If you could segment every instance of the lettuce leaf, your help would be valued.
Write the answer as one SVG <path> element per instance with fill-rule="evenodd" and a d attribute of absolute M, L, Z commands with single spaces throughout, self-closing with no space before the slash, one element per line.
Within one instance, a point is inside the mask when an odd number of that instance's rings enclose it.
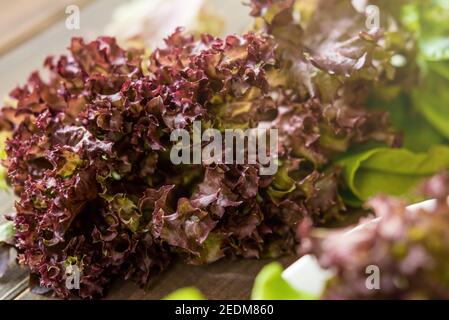
<path fill-rule="evenodd" d="M 447 138 L 449 137 L 449 112 L 448 108 L 449 100 L 449 93 L 446 91 L 449 84 L 449 0 L 426 0 L 424 1 L 417 1 L 412 4 L 405 6 L 402 11 L 402 20 L 405 26 L 414 31 L 416 35 L 420 53 L 417 58 L 422 70 L 422 74 L 421 85 L 412 91 L 412 97 L 413 105 L 427 120 L 441 134 Z"/>
<path fill-rule="evenodd" d="M 276 261 L 265 266 L 256 277 L 251 296 L 251 300 L 314 300 L 319 298 L 304 292 L 299 292 L 289 285 L 282 277 L 283 266 Z"/>
<path fill-rule="evenodd" d="M 435 128 L 441 134 L 447 138 L 449 138 L 449 92 L 447 89 L 449 85 L 449 78 L 446 79 L 435 73 L 431 72 L 421 87 L 415 90 L 412 95 L 414 104 L 416 107 L 422 114 Z"/>
<path fill-rule="evenodd" d="M 203 294 L 196 288 L 192 287 L 184 287 L 186 288 L 181 288 L 171 293 L 162 299 L 165 300 L 205 300 L 205 298 Z"/>
<path fill-rule="evenodd" d="M 370 99 L 370 107 L 382 110 L 383 111 L 388 111 L 390 120 L 395 129 L 399 130 L 402 134 L 402 147 L 410 150 L 414 152 L 426 152 L 434 145 L 446 144 L 448 141 L 423 115 L 420 111 L 415 108 L 411 108 L 412 102 L 412 98 L 408 95 L 403 93 L 392 99 L 385 99 L 378 95 L 373 95 Z"/>
<path fill-rule="evenodd" d="M 442 170 L 449 168 L 449 146 L 433 146 L 427 153 L 415 153 L 406 149 L 377 148 L 351 155 L 339 160 L 337 164 L 342 166 L 342 174 L 349 190 L 343 197 L 347 203 L 359 205 L 363 201 L 377 194 L 381 193 L 404 197 L 411 200 L 417 200 L 414 195 L 414 186 L 424 178 L 429 177 Z"/>

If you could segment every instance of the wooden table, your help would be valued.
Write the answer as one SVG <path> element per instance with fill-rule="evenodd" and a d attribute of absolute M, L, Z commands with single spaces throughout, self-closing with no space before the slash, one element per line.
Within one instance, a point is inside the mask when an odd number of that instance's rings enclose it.
<path fill-rule="evenodd" d="M 69 39 L 74 36 L 83 36 L 91 39 L 102 33 L 104 26 L 110 21 L 113 10 L 118 4 L 122 4 L 124 0 L 24 0 L 2 1 L 2 10 L 0 14 L 0 88 L 0 96 L 4 96 L 18 84 L 23 83 L 32 70 L 39 69 L 45 57 L 49 54 L 57 54 L 63 52 L 69 43 Z M 146 290 L 141 289 L 131 282 L 119 281 L 114 282 L 106 299 L 159 299 L 176 289 L 187 286 L 194 286 L 200 289 L 208 299 L 245 299 L 249 298 L 254 278 L 261 268 L 271 261 L 243 260 L 222 261 L 206 266 L 191 266 L 180 263 L 176 263 L 168 270 L 160 275 L 150 289 Z M 41 296 L 31 293 L 28 289 L 28 274 L 25 269 L 15 266 L 0 281 L 0 299 L 49 299 L 49 297 Z M 69 30 L 64 27 L 65 7 L 69 4 L 75 4 L 81 6 L 81 30 Z M 14 196 L 6 192 L 0 192 L 0 214 L 11 212 L 13 208 Z M 280 260 L 285 266 L 294 261 L 295 257 L 288 257 Z M 220 6 L 227 5 L 220 1 Z"/>

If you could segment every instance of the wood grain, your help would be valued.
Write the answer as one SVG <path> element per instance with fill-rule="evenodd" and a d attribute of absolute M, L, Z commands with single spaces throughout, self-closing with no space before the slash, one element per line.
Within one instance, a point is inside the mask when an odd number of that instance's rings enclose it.
<path fill-rule="evenodd" d="M 65 7 L 58 6 L 61 18 L 26 41 L 15 46 L 13 50 L 1 55 L 0 62 L 0 100 L 18 85 L 22 85 L 33 70 L 41 70 L 45 58 L 49 55 L 56 55 L 67 52 L 66 49 L 69 46 L 71 37 L 83 37 L 87 39 L 92 39 L 103 34 L 104 27 L 111 19 L 114 10 L 118 5 L 126 2 L 126 0 L 89 0 L 85 5 L 81 7 L 80 18 L 80 30 L 70 30 L 66 28 L 64 16 L 65 14 Z M 4 16 L 6 11 L 0 10 L 0 20 Z M 3 30 L 13 29 L 15 27 L 7 27 Z M 27 2 L 32 3 L 36 0 L 27 0 Z M 70 3 L 75 3 L 80 0 L 74 0 Z M 59 0 L 52 1 L 59 3 Z M 69 0 L 64 0 L 61 2 L 66 2 Z M 7 1 L 12 3 L 15 1 Z"/>
<path fill-rule="evenodd" d="M 27 285 L 27 274 L 26 270 L 17 266 L 12 263 L 11 267 L 6 273 L 0 280 L 0 300 L 12 299 L 25 289 Z M 0 191 L 0 223 L 4 222 L 4 214 L 13 212 L 14 198 L 12 192 Z"/>
<path fill-rule="evenodd" d="M 82 6 L 91 0 L 35 0 L 31 1 L 27 0 L 15 0 L 13 1 L 1 1 L 2 11 L 0 22 L 0 48 L 0 55 L 4 54 L 25 41 L 31 38 L 63 17 L 65 13 L 65 9 L 67 5 L 75 5 Z"/>
<path fill-rule="evenodd" d="M 238 259 L 236 260 L 226 260 L 203 266 L 193 266 L 178 262 L 165 272 L 156 277 L 154 281 L 147 290 L 141 289 L 131 281 L 115 281 L 105 298 L 109 300 L 143 300 L 160 299 L 177 289 L 189 286 L 193 286 L 199 289 L 205 295 L 207 299 L 222 300 L 249 299 L 254 281 L 255 277 L 263 266 L 273 261 L 270 260 Z M 27 289 L 15 299 L 22 300 L 43 300 L 51 298 L 50 297 L 34 294 Z M 289 265 L 297 259 L 297 257 L 285 257 L 279 260 L 285 267 Z"/>

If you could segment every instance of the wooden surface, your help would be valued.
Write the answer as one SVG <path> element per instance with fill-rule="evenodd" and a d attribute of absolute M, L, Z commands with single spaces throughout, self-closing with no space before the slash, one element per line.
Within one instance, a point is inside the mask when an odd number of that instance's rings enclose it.
<path fill-rule="evenodd" d="M 0 98 L 4 96 L 17 85 L 23 83 L 32 71 L 40 68 L 45 57 L 50 54 L 63 53 L 73 36 L 82 36 L 90 40 L 103 33 L 104 27 L 110 20 L 115 7 L 126 2 L 125 0 L 0 0 L 0 62 Z M 149 290 L 142 290 L 130 281 L 114 281 L 106 299 L 158 299 L 181 287 L 194 286 L 200 289 L 208 299 L 248 299 L 255 276 L 264 265 L 270 262 L 266 260 L 237 260 L 233 261 L 222 261 L 206 266 L 193 266 L 177 263 L 156 278 Z M 51 298 L 34 294 L 28 290 L 28 276 L 26 270 L 15 266 L 0 281 L 0 299 L 29 299 L 38 300 Z M 81 5 L 81 30 L 69 30 L 64 27 L 65 7 L 69 4 Z M 12 212 L 14 198 L 11 193 L 0 192 L 0 214 Z M 216 3 L 218 9 L 224 11 L 232 7 L 228 1 L 216 0 L 207 0 Z M 288 257 L 280 260 L 287 267 L 296 258 Z M 229 33 L 236 31 L 231 28 L 242 23 L 237 22 L 225 30 Z"/>
<path fill-rule="evenodd" d="M 27 284 L 27 274 L 26 270 L 15 265 L 14 267 L 10 268 L 4 276 L 0 280 L 0 300 L 9 299 L 13 299 L 18 294 L 26 288 Z M 2 215 L 13 212 L 14 208 L 13 209 L 14 197 L 10 192 L 0 191 L 0 223 L 4 221 Z"/>
<path fill-rule="evenodd" d="M 75 5 L 82 6 L 90 0 L 60 0 L 56 1 L 52 0 L 2 0 L 0 3 L 1 9 L 3 13 L 0 20 L 0 46 L 0 55 L 5 53 L 25 41 L 29 39 L 62 18 L 64 16 L 66 5 Z"/>
<path fill-rule="evenodd" d="M 45 28 L 24 42 L 18 42 L 6 52 L 0 53 L 0 99 L 7 95 L 16 85 L 23 84 L 32 71 L 41 69 L 45 58 L 49 55 L 53 55 L 65 53 L 70 43 L 70 39 L 75 36 L 81 36 L 89 40 L 93 39 L 99 35 L 103 34 L 104 27 L 111 19 L 114 10 L 118 5 L 128 2 L 125 0 L 91 0 L 87 1 L 83 0 L 68 1 L 75 4 L 77 1 L 87 2 L 80 9 L 80 30 L 70 30 L 65 27 L 65 6 L 59 6 L 60 0 L 50 0 L 59 9 L 57 16 L 63 17 L 51 23 Z M 0 22 L 10 13 L 2 9 L 0 12 Z M 5 32 L 3 30 L 14 29 L 14 26 L 4 27 L 0 35 Z M 16 1 L 4 0 L 0 0 L 2 2 L 14 3 Z M 22 14 L 23 20 L 28 20 L 29 16 Z M 27 3 L 34 3 L 36 0 L 27 0 Z"/>
<path fill-rule="evenodd" d="M 105 298 L 109 300 L 141 300 L 160 299 L 177 289 L 182 287 L 193 286 L 199 289 L 209 300 L 230 300 L 249 299 L 255 276 L 265 264 L 272 262 L 269 260 L 250 260 L 240 259 L 231 261 L 220 261 L 210 265 L 198 266 L 187 265 L 179 262 L 174 265 L 165 272 L 156 277 L 150 287 L 146 290 L 141 289 L 132 282 L 128 281 L 115 281 Z M 14 299 L 21 300 L 36 300 L 51 299 L 53 298 L 31 293 L 27 288 Z M 295 261 L 296 257 L 285 257 L 279 260 L 285 267 Z"/>

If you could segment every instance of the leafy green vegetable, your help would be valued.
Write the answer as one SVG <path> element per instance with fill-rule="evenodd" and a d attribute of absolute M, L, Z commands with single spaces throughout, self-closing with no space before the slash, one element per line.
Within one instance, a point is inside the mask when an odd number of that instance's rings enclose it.
<path fill-rule="evenodd" d="M 449 147 L 445 146 L 434 146 L 426 153 L 414 153 L 406 149 L 400 149 L 378 148 L 369 150 L 346 157 L 337 162 L 343 167 L 343 176 L 352 195 L 356 197 L 346 196 L 347 203 L 360 204 L 360 200 L 365 200 L 379 193 L 392 194 L 390 195 L 403 196 L 413 200 L 413 187 L 424 178 L 432 175 L 442 170 L 449 168 Z"/>
<path fill-rule="evenodd" d="M 274 262 L 265 266 L 256 277 L 253 289 L 252 290 L 251 299 L 256 300 L 313 300 L 318 298 L 310 294 L 303 292 L 299 292 L 290 286 L 281 276 L 283 269 L 280 263 Z"/>
<path fill-rule="evenodd" d="M 449 94 L 447 90 L 449 83 L 449 0 L 426 0 L 424 1 L 417 1 L 413 4 L 405 6 L 402 11 L 402 18 L 403 22 L 409 29 L 414 31 L 417 37 L 420 53 L 417 58 L 423 72 L 423 76 L 420 86 L 413 90 L 412 97 L 414 107 L 421 112 L 426 119 L 443 135 L 447 138 L 449 137 Z"/>
<path fill-rule="evenodd" d="M 445 79 L 437 74 L 432 72 L 431 72 L 425 80 L 425 83 L 418 89 L 413 92 L 413 97 L 414 103 L 417 108 L 432 125 L 443 135 L 447 138 L 449 138 L 449 92 L 447 89 L 449 85 L 449 79 Z"/>
<path fill-rule="evenodd" d="M 436 145 L 445 144 L 448 140 L 424 117 L 422 113 L 414 108 L 411 108 L 412 102 L 412 98 L 408 95 L 403 93 L 393 99 L 386 100 L 377 96 L 370 97 L 370 107 L 373 108 L 388 112 L 390 121 L 395 128 L 403 133 L 403 142 L 402 147 L 410 150 L 414 152 L 427 152 L 432 146 Z"/>
<path fill-rule="evenodd" d="M 163 300 L 204 300 L 205 298 L 201 292 L 196 288 L 192 287 L 187 287 L 176 290 L 165 297 L 164 296 Z"/>

